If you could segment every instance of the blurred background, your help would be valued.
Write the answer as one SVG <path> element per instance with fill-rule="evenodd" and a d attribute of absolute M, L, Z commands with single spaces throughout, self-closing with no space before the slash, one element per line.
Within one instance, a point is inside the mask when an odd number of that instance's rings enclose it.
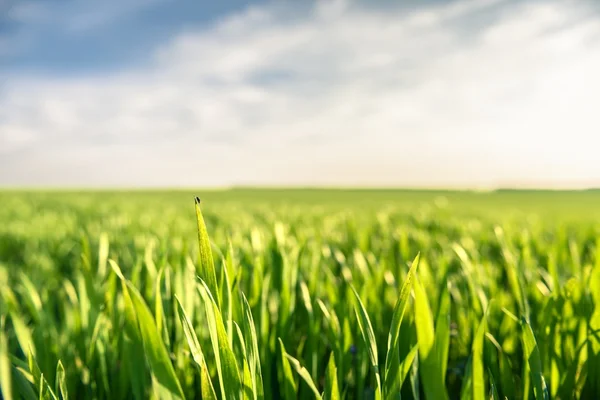
<path fill-rule="evenodd" d="M 58 0 L 28 1 L 0 0 L 0 187 L 156 187 L 323 186 L 475 188 L 587 188 L 600 186 L 600 114 L 600 1 L 449 0 L 400 2 L 334 1 L 237 1 L 109 0 L 101 2 Z"/>

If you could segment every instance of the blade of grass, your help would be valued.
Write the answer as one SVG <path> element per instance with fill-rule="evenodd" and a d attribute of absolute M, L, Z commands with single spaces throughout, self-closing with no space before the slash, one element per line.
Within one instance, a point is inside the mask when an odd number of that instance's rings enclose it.
<path fill-rule="evenodd" d="M 230 341 L 230 346 L 233 346 L 232 341 L 234 332 L 233 325 L 233 310 L 231 288 L 230 280 L 227 265 L 226 267 L 225 262 L 222 267 L 222 273 L 223 279 L 221 283 L 222 287 L 220 292 L 221 296 L 221 306 L 220 311 L 222 312 L 225 322 L 226 330 L 228 337 Z"/>
<path fill-rule="evenodd" d="M 258 347 L 258 342 L 255 325 L 250 306 L 243 292 L 240 291 L 243 313 L 243 318 L 242 325 L 246 333 L 246 346 L 248 353 L 248 360 L 251 376 L 253 383 L 255 400 L 260 400 L 264 398 L 263 380 L 262 375 L 260 359 L 260 355 Z"/>
<path fill-rule="evenodd" d="M 415 344 L 410 350 L 406 356 L 402 361 L 399 367 L 399 373 L 400 377 L 398 382 L 400 390 L 412 367 L 414 362 L 417 358 L 418 350 L 418 344 Z"/>
<path fill-rule="evenodd" d="M 158 384 L 158 394 L 160 398 L 185 399 L 183 392 L 173 367 L 165 345 L 156 326 L 151 313 L 147 305 L 135 287 L 129 282 L 126 283 L 131 293 L 131 297 L 135 309 L 139 327 L 143 341 L 144 349 L 152 371 L 153 378 Z"/>
<path fill-rule="evenodd" d="M 297 359 L 286 353 L 285 352 L 285 356 L 289 361 L 299 375 L 307 384 L 314 394 L 316 399 L 322 399 L 322 398 L 307 369 L 303 367 Z"/>
<path fill-rule="evenodd" d="M 429 400 L 448 399 L 448 397 L 441 372 L 441 366 L 438 360 L 438 354 L 435 345 L 435 337 L 432 314 L 425 290 L 416 276 L 414 281 L 415 301 L 415 322 L 419 347 L 419 362 L 421 379 L 425 396 Z"/>
<path fill-rule="evenodd" d="M 200 206 L 200 199 L 195 196 L 195 207 L 196 213 L 198 234 L 199 252 L 200 256 L 199 265 L 197 268 L 197 272 L 199 276 L 206 284 L 212 297 L 218 296 L 219 293 L 217 284 L 216 273 L 212 253 L 210 240 Z"/>
<path fill-rule="evenodd" d="M 0 321 L 0 395 L 6 400 L 12 400 L 12 389 L 11 366 L 9 355 L 8 344 L 8 340 L 5 333 L 4 324 L 5 319 L 3 315 Z"/>
<path fill-rule="evenodd" d="M 35 400 L 38 398 L 35 392 L 29 379 L 25 376 L 26 372 L 20 368 L 16 368 L 15 366 L 11 366 L 13 383 L 14 383 L 15 392 L 20 394 L 21 397 L 26 400 Z M 8 400 L 8 397 L 5 399 Z"/>
<path fill-rule="evenodd" d="M 522 336 L 523 348 L 526 361 L 530 371 L 534 390 L 534 394 L 537 400 L 545 400 L 549 399 L 549 395 L 543 375 L 538 345 L 530 325 L 528 321 L 524 318 L 521 319 Z"/>
<path fill-rule="evenodd" d="M 340 396 L 337 375 L 337 370 L 335 362 L 335 358 L 333 353 L 331 352 L 326 371 L 325 390 L 323 398 L 326 400 L 339 400 Z"/>
<path fill-rule="evenodd" d="M 373 372 L 375 376 L 376 385 L 375 390 L 375 398 L 377 399 L 381 398 L 381 380 L 379 371 L 378 354 L 375 336 L 368 314 L 356 290 L 351 286 L 356 301 L 354 310 L 356 315 L 363 341 L 367 349 Z"/>
<path fill-rule="evenodd" d="M 238 348 L 241 353 L 241 363 L 243 366 L 242 380 L 241 384 L 242 388 L 242 396 L 244 400 L 251 400 L 255 397 L 252 378 L 248 364 L 247 354 L 244 336 L 238 324 L 234 321 L 235 336 L 237 339 L 236 343 Z"/>
<path fill-rule="evenodd" d="M 68 392 L 66 384 L 66 375 L 64 367 L 60 359 L 57 364 L 56 373 L 55 393 L 60 393 L 61 398 L 64 400 L 68 400 Z"/>
<path fill-rule="evenodd" d="M 482 318 L 474 337 L 472 345 L 471 356 L 472 368 L 471 366 L 472 380 L 472 395 L 473 400 L 485 400 L 485 389 L 484 366 L 483 352 L 484 346 L 484 339 L 487 328 L 487 320 L 490 307 L 489 304 L 486 312 Z"/>
<path fill-rule="evenodd" d="M 490 370 L 488 370 L 488 374 L 490 377 L 490 392 L 489 399 L 492 400 L 500 400 L 500 398 L 493 375 Z"/>
<path fill-rule="evenodd" d="M 419 259 L 420 255 L 418 253 L 411 265 L 401 289 L 399 297 L 394 308 L 391 326 L 388 335 L 388 345 L 386 357 L 386 361 L 384 379 L 384 395 L 386 399 L 389 396 L 394 396 L 401 388 L 399 369 L 400 365 L 399 354 L 399 345 L 398 340 L 400 328 L 412 288 L 412 277 L 418 267 Z"/>
<path fill-rule="evenodd" d="M 510 399 L 516 398 L 516 391 L 514 382 L 512 374 L 512 367 L 509 359 L 502 348 L 502 347 L 491 333 L 486 332 L 485 337 L 492 343 L 496 349 L 498 353 L 499 360 L 500 386 L 503 396 Z"/>
<path fill-rule="evenodd" d="M 10 315 L 14 331 L 18 342 L 20 347 L 24 354 L 26 354 L 31 350 L 34 356 L 36 355 L 36 349 L 35 344 L 33 340 L 31 330 L 23 320 L 16 312 L 11 312 Z"/>
<path fill-rule="evenodd" d="M 161 285 L 161 280 L 164 273 L 165 268 L 161 267 L 156 276 L 155 289 L 155 319 L 158 331 L 161 335 L 166 345 L 169 345 L 169 336 L 167 330 L 163 305 Z"/>
<path fill-rule="evenodd" d="M 45 379 L 43 374 L 40 369 L 31 351 L 30 351 L 28 355 L 29 370 L 32 375 L 34 380 L 34 384 L 37 388 L 40 394 L 40 398 L 50 398 L 54 400 L 58 400 L 58 399 L 51 387 Z M 47 391 L 47 397 L 42 395 Z"/>
<path fill-rule="evenodd" d="M 199 369 L 201 377 L 201 393 L 203 399 L 217 399 L 216 393 L 209 374 L 208 370 L 200 344 L 191 322 L 184 309 L 177 295 L 175 295 L 176 302 L 178 307 L 178 311 L 183 330 L 194 361 Z"/>
<path fill-rule="evenodd" d="M 286 358 L 286 351 L 283 343 L 279 337 L 278 339 L 279 347 L 278 345 L 281 367 L 281 375 L 280 379 L 282 380 L 281 386 L 283 387 L 283 398 L 287 399 L 291 399 L 296 398 L 297 394 L 297 387 L 288 358 Z"/>
<path fill-rule="evenodd" d="M 233 351 L 229 344 L 229 340 L 225 328 L 222 317 L 216 302 L 210 293 L 207 284 L 201 280 L 201 284 L 198 288 L 204 303 L 211 341 L 214 350 L 222 396 L 225 399 L 238 399 L 241 393 L 241 379 Z"/>
<path fill-rule="evenodd" d="M 450 340 L 450 306 L 451 308 L 450 297 L 448 287 L 446 287 L 441 296 L 439 308 L 435 326 L 435 346 L 437 354 L 437 359 L 440 366 L 440 373 L 444 382 L 446 377 Z"/>
<path fill-rule="evenodd" d="M 162 399 L 186 399 L 170 359 L 169 355 L 153 318 L 150 310 L 141 295 L 131 282 L 124 278 L 117 266 L 111 259 L 111 265 L 121 280 L 123 293 L 126 303 L 126 308 L 130 319 L 135 319 L 140 333 L 146 358 L 150 366 L 154 390 L 157 396 Z"/>

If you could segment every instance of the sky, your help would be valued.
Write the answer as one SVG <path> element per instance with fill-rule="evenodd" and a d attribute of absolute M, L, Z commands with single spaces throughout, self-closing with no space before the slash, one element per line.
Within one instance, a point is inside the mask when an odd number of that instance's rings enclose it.
<path fill-rule="evenodd" d="M 107 0 L 100 2 L 72 0 L 0 0 L 0 187 L 150 187 L 329 186 L 469 188 L 522 187 L 573 188 L 600 187 L 600 2 L 555 0 L 355 1 L 237 1 Z"/>

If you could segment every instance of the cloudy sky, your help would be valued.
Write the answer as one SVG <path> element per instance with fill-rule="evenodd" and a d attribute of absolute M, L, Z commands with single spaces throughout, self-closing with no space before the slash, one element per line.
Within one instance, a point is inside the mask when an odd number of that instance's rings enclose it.
<path fill-rule="evenodd" d="M 299 185 L 446 187 L 491 187 L 504 186 L 579 187 L 600 186 L 600 3 L 596 1 L 557 1 L 474 0 L 393 2 L 322 1 L 224 2 L 159 0 L 108 0 L 100 2 L 68 0 L 0 0 L 0 186 L 158 186 Z"/>

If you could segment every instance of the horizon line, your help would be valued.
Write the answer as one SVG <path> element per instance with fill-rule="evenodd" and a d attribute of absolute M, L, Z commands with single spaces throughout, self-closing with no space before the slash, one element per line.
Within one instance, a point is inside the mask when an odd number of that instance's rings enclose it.
<path fill-rule="evenodd" d="M 48 186 L 39 185 L 25 186 L 0 186 L 0 192 L 20 192 L 33 191 L 40 192 L 47 191 L 52 192 L 71 191 L 94 192 L 129 192 L 152 191 L 192 191 L 197 190 L 214 192 L 219 191 L 253 190 L 262 191 L 276 190 L 293 191 L 307 190 L 320 191 L 400 191 L 443 192 L 486 192 L 519 191 L 544 192 L 571 192 L 600 191 L 600 186 L 565 187 L 555 186 L 497 186 L 493 187 L 473 186 L 404 186 L 400 185 L 396 186 L 338 185 L 250 185 L 196 186 L 130 186 L 120 185 L 112 186 L 108 185 L 96 186 L 60 186 L 56 185 Z"/>

